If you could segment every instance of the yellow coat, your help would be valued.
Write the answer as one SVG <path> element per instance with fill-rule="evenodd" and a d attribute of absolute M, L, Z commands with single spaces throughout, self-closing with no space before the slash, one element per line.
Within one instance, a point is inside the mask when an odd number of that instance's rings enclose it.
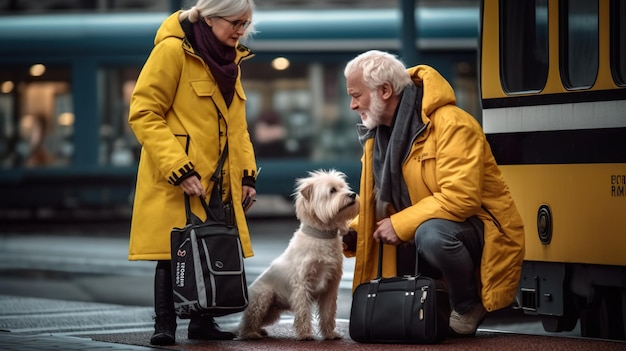
<path fill-rule="evenodd" d="M 485 241 L 480 270 L 482 303 L 488 311 L 504 308 L 513 302 L 518 286 L 524 254 L 524 236 L 523 223 L 514 203 L 508 187 L 505 183 L 480 126 L 474 118 L 456 106 L 454 92 L 448 82 L 431 67 L 420 65 L 408 70 L 415 84 L 424 88 L 421 116 L 428 127 L 415 141 L 409 154 L 402 167 L 404 177 L 413 205 L 390 216 L 391 222 L 400 239 L 412 242 L 417 227 L 427 220 L 435 218 L 462 221 L 476 214 L 483 221 L 485 230 Z M 353 288 L 375 277 L 377 272 L 378 246 L 371 236 L 376 227 L 374 211 L 372 160 L 374 139 L 368 139 L 364 147 L 360 192 L 361 206 L 359 216 L 351 225 L 357 232 L 357 243 L 356 252 L 345 252 L 347 257 L 356 256 Z M 383 276 L 392 276 L 396 274 L 395 247 L 385 245 Z"/>
<path fill-rule="evenodd" d="M 131 100 L 129 123 L 142 147 L 138 170 L 129 244 L 129 260 L 170 260 L 170 232 L 173 227 L 183 227 L 186 221 L 183 190 L 175 184 L 176 179 L 192 170 L 197 172 L 205 189 L 210 190 L 214 186 L 210 180 L 224 145 L 228 140 L 229 152 L 223 171 L 226 193 L 232 193 L 235 214 L 245 257 L 253 256 L 245 215 L 241 203 L 243 176 L 256 176 L 256 164 L 245 116 L 245 96 L 239 77 L 236 82 L 234 97 L 231 106 L 227 106 L 214 78 L 204 61 L 195 53 L 186 38 L 178 18 L 179 13 L 174 13 L 166 19 L 156 33 L 154 47 L 139 76 Z M 253 56 L 245 46 L 238 45 L 236 61 L 238 65 L 244 58 Z M 198 198 L 192 198 L 192 211 L 202 219 L 206 217 Z M 217 107 L 222 112 L 223 119 L 218 118 Z"/>

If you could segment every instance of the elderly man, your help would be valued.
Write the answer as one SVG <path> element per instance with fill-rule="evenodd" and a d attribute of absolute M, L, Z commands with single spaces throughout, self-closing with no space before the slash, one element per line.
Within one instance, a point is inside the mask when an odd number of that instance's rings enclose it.
<path fill-rule="evenodd" d="M 407 69 L 394 55 L 376 50 L 363 53 L 348 63 L 345 69 L 347 92 L 351 96 L 350 108 L 360 114 L 359 137 L 364 149 L 360 191 L 361 207 L 359 215 L 352 224 L 353 231 L 344 238 L 344 254 L 349 257 L 356 256 L 353 288 L 375 277 L 378 257 L 378 242 L 384 242 L 383 277 L 413 273 L 418 257 L 421 271 L 442 278 L 448 286 L 451 306 L 450 327 L 452 334 L 473 335 L 487 312 L 510 306 L 516 294 L 524 252 L 524 234 L 522 221 L 480 126 L 473 117 L 455 105 L 454 91 L 446 80 L 433 68 L 423 65 Z"/>

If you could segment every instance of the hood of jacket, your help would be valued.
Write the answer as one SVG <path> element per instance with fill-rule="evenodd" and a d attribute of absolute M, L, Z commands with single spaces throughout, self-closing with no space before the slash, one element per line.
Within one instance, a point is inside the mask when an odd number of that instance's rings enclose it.
<path fill-rule="evenodd" d="M 415 85 L 423 88 L 422 108 L 423 118 L 432 114 L 438 108 L 449 104 L 456 105 L 456 100 L 454 90 L 446 79 L 432 67 L 425 65 L 418 65 L 407 70 L 412 80 Z"/>
<path fill-rule="evenodd" d="M 183 29 L 179 20 L 180 11 L 172 14 L 165 20 L 164 20 L 159 28 L 156 33 L 154 41 L 154 45 L 157 45 L 167 38 L 174 37 L 182 40 L 185 36 Z"/>

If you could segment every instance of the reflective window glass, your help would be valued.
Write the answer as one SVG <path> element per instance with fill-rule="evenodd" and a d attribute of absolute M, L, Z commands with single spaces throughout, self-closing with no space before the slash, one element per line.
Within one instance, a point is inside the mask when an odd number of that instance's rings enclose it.
<path fill-rule="evenodd" d="M 561 74 L 562 80 L 566 88 L 573 89 L 589 88 L 593 85 L 597 76 L 598 68 L 598 5 L 597 1 L 589 0 L 568 0 L 559 2 L 564 20 L 561 24 L 561 45 L 560 49 L 561 55 Z"/>
<path fill-rule="evenodd" d="M 540 91 L 544 86 L 547 79 L 548 69 L 548 39 L 547 0 L 500 0 L 500 27 L 501 79 L 504 91 L 510 93 Z"/>
<path fill-rule="evenodd" d="M 141 67 L 114 67 L 105 69 L 104 71 L 101 89 L 104 100 L 102 107 L 99 135 L 100 139 L 99 148 L 99 164 L 120 167 L 131 166 L 137 163 L 139 159 L 140 147 L 128 123 L 130 100 Z"/>
<path fill-rule="evenodd" d="M 245 76 L 242 82 L 246 93 L 249 130 L 258 158 L 301 158 L 322 161 L 341 159 L 359 159 L 362 150 L 357 138 L 355 126 L 359 120 L 358 115 L 349 109 L 343 74 L 344 64 L 289 60 L 280 58 L 272 61 L 245 62 L 242 66 Z"/>
<path fill-rule="evenodd" d="M 0 160 L 2 168 L 27 168 L 61 166 L 69 165 L 74 151 L 72 142 L 74 118 L 69 69 L 65 67 L 57 67 L 37 63 L 30 65 L 0 68 Z"/>
<path fill-rule="evenodd" d="M 611 19 L 611 57 L 613 77 L 618 85 L 626 86 L 626 19 L 626 1 L 622 0 L 611 0 Z"/>

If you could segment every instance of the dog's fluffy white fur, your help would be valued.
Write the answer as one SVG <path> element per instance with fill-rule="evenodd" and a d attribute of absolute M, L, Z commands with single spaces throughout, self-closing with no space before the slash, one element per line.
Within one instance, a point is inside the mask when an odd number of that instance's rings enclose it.
<path fill-rule="evenodd" d="M 346 183 L 344 174 L 334 170 L 309 172 L 309 177 L 296 180 L 295 203 L 296 216 L 301 222 L 299 229 L 294 234 L 287 248 L 249 287 L 249 304 L 242 317 L 238 330 L 241 339 L 258 339 L 268 335 L 263 327 L 275 323 L 283 312 L 292 311 L 294 315 L 293 326 L 298 340 L 314 340 L 312 321 L 316 306 L 320 333 L 326 339 L 339 339 L 343 336 L 335 331 L 335 323 L 338 289 L 342 274 L 342 263 L 343 257 L 341 236 L 348 232 L 348 223 L 358 214 L 359 198 Z"/>

